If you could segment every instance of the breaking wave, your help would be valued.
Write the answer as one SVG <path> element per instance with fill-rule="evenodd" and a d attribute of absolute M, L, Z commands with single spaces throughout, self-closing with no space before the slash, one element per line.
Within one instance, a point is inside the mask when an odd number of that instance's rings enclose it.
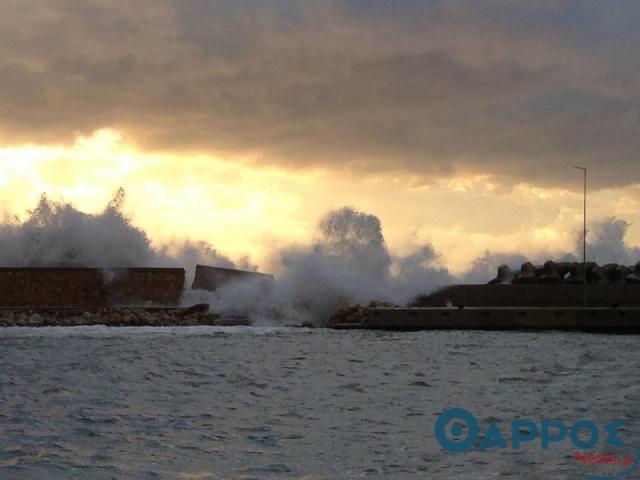
<path fill-rule="evenodd" d="M 0 225 L 0 267 L 93 267 L 98 268 L 127 267 L 184 267 L 189 275 L 193 272 L 197 263 L 206 263 L 235 268 L 234 263 L 208 243 L 190 241 L 176 242 L 154 247 L 146 232 L 131 223 L 131 219 L 122 212 L 126 196 L 121 187 L 102 212 L 95 214 L 81 212 L 69 203 L 51 200 L 44 193 L 35 208 L 28 212 L 28 217 L 22 222 L 14 218 Z"/>
<path fill-rule="evenodd" d="M 273 265 L 277 280 L 270 285 L 265 285 L 265 280 L 252 280 L 225 286 L 215 293 L 191 292 L 187 298 L 190 301 L 206 301 L 219 311 L 231 314 L 244 314 L 266 322 L 301 321 L 319 324 L 338 309 L 353 303 L 367 304 L 374 301 L 384 301 L 399 304 L 405 303 L 419 294 L 453 282 L 453 278 L 446 269 L 438 266 L 439 258 L 431 246 L 427 245 L 406 256 L 394 257 L 389 253 L 378 217 L 347 207 L 328 213 L 318 224 L 314 242 L 309 246 L 284 249 L 276 254 Z"/>
<path fill-rule="evenodd" d="M 484 283 L 495 276 L 497 266 L 505 264 L 515 269 L 526 260 L 540 261 L 545 258 L 576 260 L 574 253 L 542 254 L 533 258 L 516 253 L 487 252 L 475 260 L 467 272 L 457 277 L 450 273 L 433 247 L 428 243 L 404 256 L 393 256 L 387 247 L 380 222 L 376 216 L 346 207 L 327 213 L 318 224 L 311 245 L 293 246 L 274 252 L 268 266 L 275 275 L 276 281 L 250 280 L 227 285 L 214 293 L 185 290 L 184 303 L 207 302 L 219 313 L 247 315 L 259 323 L 322 322 L 338 309 L 353 303 L 367 304 L 374 301 L 405 304 L 417 296 L 452 283 Z M 103 211 L 96 214 L 83 213 L 68 203 L 50 200 L 45 194 L 23 222 L 15 218 L 0 225 L 0 266 L 43 267 L 182 267 L 187 271 L 187 286 L 191 283 L 196 264 L 257 270 L 246 261 L 234 262 L 207 242 L 186 241 L 154 246 L 145 231 L 135 226 L 123 212 L 125 193 L 121 188 Z M 590 258 L 599 262 L 610 261 L 635 262 L 640 255 L 640 249 L 627 245 L 624 240 L 629 223 L 615 218 L 607 218 L 594 225 L 588 237 Z"/>

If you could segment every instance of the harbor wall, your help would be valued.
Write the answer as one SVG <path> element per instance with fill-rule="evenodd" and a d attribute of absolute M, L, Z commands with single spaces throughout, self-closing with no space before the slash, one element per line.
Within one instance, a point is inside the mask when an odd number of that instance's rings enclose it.
<path fill-rule="evenodd" d="M 263 279 L 269 281 L 273 281 L 273 276 L 269 274 L 227 268 L 206 266 L 197 264 L 194 279 L 192 286 L 194 290 L 199 289 L 203 290 L 214 291 L 225 285 L 233 282 L 254 279 Z"/>
<path fill-rule="evenodd" d="M 185 285 L 185 270 L 181 268 L 131 268 L 127 269 L 112 269 L 104 272 L 108 305 L 141 305 L 145 304 L 168 305 L 177 305 L 180 301 Z"/>
<path fill-rule="evenodd" d="M 424 330 L 569 330 L 604 332 L 617 332 L 640 333 L 640 308 L 527 308 L 498 307 L 492 308 L 443 308 L 433 307 L 431 308 L 365 308 L 351 316 L 335 317 L 330 321 L 328 327 L 336 329 Z"/>
<path fill-rule="evenodd" d="M 97 269 L 77 268 L 0 268 L 0 305 L 11 307 L 44 306 L 62 306 L 66 305 L 81 306 L 97 306 L 106 304 L 106 291 L 101 271 Z"/>
<path fill-rule="evenodd" d="M 94 307 L 114 305 L 178 305 L 184 288 L 185 274 L 184 269 L 124 268 L 105 270 L 94 268 L 0 268 L 0 305 L 7 307 L 34 307 L 53 306 Z"/>
<path fill-rule="evenodd" d="M 494 285 L 455 285 L 443 288 L 431 294 L 418 297 L 410 306 L 415 307 L 441 307 L 450 306 L 483 307 L 493 306 L 500 307 L 516 307 L 520 306 L 533 307 L 544 306 L 548 307 L 561 306 L 582 306 L 585 292 L 583 285 L 575 284 L 546 285 L 541 284 L 498 284 Z M 640 307 L 640 284 L 586 284 L 586 305 L 596 307 L 624 306 L 633 307 Z"/>

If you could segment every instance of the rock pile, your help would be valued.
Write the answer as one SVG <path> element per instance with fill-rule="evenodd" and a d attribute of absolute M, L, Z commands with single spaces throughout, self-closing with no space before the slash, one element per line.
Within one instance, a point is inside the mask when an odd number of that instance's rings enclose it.
<path fill-rule="evenodd" d="M 542 266 L 535 266 L 530 262 L 523 263 L 519 271 L 513 271 L 506 265 L 501 265 L 498 269 L 497 277 L 487 283 L 491 284 L 575 284 L 584 283 L 586 273 L 586 283 L 593 284 L 640 283 L 640 262 L 630 267 L 613 263 L 600 266 L 593 262 L 588 262 L 584 265 L 577 262 L 554 262 L 549 260 Z"/>
<path fill-rule="evenodd" d="M 197 308 L 183 309 L 164 309 L 124 308 L 107 308 L 91 311 L 74 311 L 69 309 L 25 310 L 8 309 L 0 312 L 0 325 L 5 327 L 14 326 L 32 327 L 53 326 L 70 326 L 93 325 L 118 326 L 195 326 L 200 325 L 223 326 L 250 325 L 249 321 L 245 318 L 238 317 L 222 318 L 219 314 L 210 312 L 201 306 Z"/>
<path fill-rule="evenodd" d="M 347 307 L 338 311 L 329 319 L 328 324 L 329 326 L 339 324 L 344 326 L 347 325 L 356 326 L 364 324 L 366 320 L 366 308 L 397 308 L 399 306 L 390 302 L 377 302 L 375 301 L 370 303 L 367 307 L 362 306 L 358 304 Z"/>
<path fill-rule="evenodd" d="M 339 310 L 329 319 L 328 324 L 331 325 L 339 324 L 344 325 L 362 325 L 365 321 L 366 317 L 364 307 L 358 304 Z"/>

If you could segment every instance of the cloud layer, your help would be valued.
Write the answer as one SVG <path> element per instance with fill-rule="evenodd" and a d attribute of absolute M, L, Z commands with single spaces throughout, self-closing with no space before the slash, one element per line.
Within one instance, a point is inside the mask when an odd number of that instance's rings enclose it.
<path fill-rule="evenodd" d="M 104 126 L 122 129 L 145 149 L 182 152 L 218 153 L 294 169 L 319 167 L 353 172 L 410 172 L 425 180 L 457 174 L 487 174 L 507 182 L 529 181 L 537 184 L 571 186 L 576 183 L 569 166 L 579 164 L 597 168 L 596 186 L 635 184 L 640 177 L 639 92 L 640 5 L 633 1 L 510 2 L 353 0 L 341 2 L 265 1 L 140 0 L 134 3 L 117 0 L 5 0 L 0 9 L 0 143 L 41 142 L 72 142 L 74 132 L 89 133 Z"/>

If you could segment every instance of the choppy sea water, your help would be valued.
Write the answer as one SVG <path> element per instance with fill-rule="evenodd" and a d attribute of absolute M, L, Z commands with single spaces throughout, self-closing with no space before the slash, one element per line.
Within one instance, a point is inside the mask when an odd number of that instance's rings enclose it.
<path fill-rule="evenodd" d="M 453 406 L 473 411 L 484 430 L 493 420 L 509 439 L 512 419 L 558 418 L 568 423 L 585 418 L 601 425 L 618 418 L 625 421 L 619 435 L 627 447 L 640 444 L 640 385 L 637 365 L 639 337 L 555 332 L 406 332 L 334 331 L 323 329 L 190 327 L 184 328 L 128 328 L 76 327 L 72 328 L 8 328 L 0 330 L 0 478 L 5 479 L 176 479 L 271 479 L 282 478 L 329 479 L 402 479 L 585 478 L 585 474 L 614 475 L 624 467 L 575 464 L 572 443 L 564 440 L 544 451 L 536 441 L 521 447 L 459 453 L 445 452 L 434 438 L 434 425 L 439 414 Z M 607 452 L 604 446 L 593 451 Z"/>

